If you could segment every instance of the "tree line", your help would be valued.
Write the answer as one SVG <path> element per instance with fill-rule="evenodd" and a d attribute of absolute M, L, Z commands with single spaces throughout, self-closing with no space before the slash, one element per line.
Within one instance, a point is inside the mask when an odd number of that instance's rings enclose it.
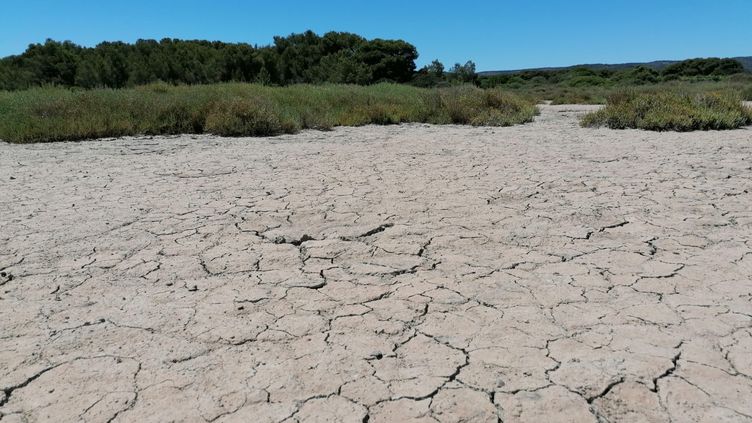
<path fill-rule="evenodd" d="M 659 70 L 643 66 L 638 66 L 619 70 L 605 69 L 596 69 L 583 66 L 559 70 L 532 70 L 480 77 L 480 85 L 484 87 L 506 86 L 516 88 L 547 84 L 573 87 L 623 85 L 637 85 L 652 84 L 682 79 L 721 79 L 731 75 L 745 73 L 744 65 L 735 59 L 706 58 L 686 60 L 671 64 Z"/>
<path fill-rule="evenodd" d="M 446 74 L 442 65 L 416 71 L 415 60 L 419 57 L 415 46 L 403 40 L 368 39 L 352 33 L 330 32 L 320 36 L 311 31 L 275 37 L 272 45 L 261 47 L 245 43 L 231 43 L 175 39 L 139 40 L 134 43 L 104 42 L 90 48 L 80 46 L 68 41 L 62 42 L 48 40 L 43 43 L 30 45 L 24 53 L 0 59 L 0 89 L 13 90 L 45 85 L 88 88 L 101 87 L 119 88 L 140 85 L 158 81 L 173 84 L 205 84 L 221 82 L 254 82 L 273 85 L 287 85 L 297 83 L 347 83 L 364 85 L 380 82 L 408 83 L 423 74 L 422 85 L 436 85 L 455 78 L 471 82 L 475 80 L 475 65 L 471 62 L 451 68 L 458 71 L 457 78 L 450 72 Z"/>
<path fill-rule="evenodd" d="M 472 61 L 446 68 L 437 60 L 416 70 L 417 48 L 404 40 L 367 39 L 356 34 L 343 32 L 328 32 L 322 36 L 307 30 L 303 33 L 274 37 L 272 45 L 260 46 L 250 44 L 171 39 L 153 40 L 139 40 L 134 43 L 104 42 L 92 47 L 83 47 L 68 41 L 62 42 L 51 40 L 30 46 L 21 54 L 0 59 L 0 90 L 16 90 L 48 85 L 89 88 L 102 87 L 116 88 L 129 87 L 160 81 L 171 84 L 206 84 L 222 82 L 253 82 L 270 85 L 287 85 L 299 83 L 344 83 L 366 85 L 381 82 L 407 83 L 423 87 L 431 87 L 465 83 L 486 87 L 505 86 L 513 88 L 544 84 L 553 84 L 574 87 L 622 84 L 637 85 L 689 78 L 718 78 L 744 72 L 742 64 L 734 59 L 692 59 L 670 65 L 660 70 L 640 66 L 622 70 L 595 69 L 584 67 L 561 70 L 535 70 L 479 77 Z"/>

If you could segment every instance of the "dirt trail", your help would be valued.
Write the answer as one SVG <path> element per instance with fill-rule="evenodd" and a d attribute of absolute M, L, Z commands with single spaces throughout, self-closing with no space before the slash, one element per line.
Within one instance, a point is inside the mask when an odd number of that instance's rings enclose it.
<path fill-rule="evenodd" d="M 0 145 L 0 421 L 7 422 L 253 421 L 432 422 L 752 422 L 752 133 L 750 129 L 685 134 L 579 128 L 575 119 L 587 106 L 545 106 L 535 124 L 506 128 L 414 125 L 348 128 L 263 139 L 224 139 L 205 136 L 28 145 Z"/>

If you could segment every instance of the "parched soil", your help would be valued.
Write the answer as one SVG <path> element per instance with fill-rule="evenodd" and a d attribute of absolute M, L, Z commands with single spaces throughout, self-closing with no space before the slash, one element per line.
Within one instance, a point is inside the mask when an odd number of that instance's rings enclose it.
<path fill-rule="evenodd" d="M 204 422 L 335 422 L 752 422 L 752 129 L 679 134 L 580 128 L 576 119 L 588 106 L 545 106 L 534 124 L 505 128 L 415 125 L 349 128 L 262 139 L 226 139 L 203 136 L 28 145 L 0 144 L 0 420 L 4 422 Z"/>

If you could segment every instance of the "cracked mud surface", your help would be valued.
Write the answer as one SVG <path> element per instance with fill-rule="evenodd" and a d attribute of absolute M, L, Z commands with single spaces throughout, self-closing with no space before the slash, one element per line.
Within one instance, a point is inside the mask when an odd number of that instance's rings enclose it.
<path fill-rule="evenodd" d="M 8 422 L 75 421 L 100 422 L 156 421 L 351 422 L 748 422 L 752 414 L 752 130 L 677 134 L 578 128 L 576 119 L 588 106 L 545 106 L 535 124 L 502 129 L 419 125 L 349 128 L 264 139 L 224 139 L 202 136 L 20 146 L 0 144 L 0 418 Z"/>

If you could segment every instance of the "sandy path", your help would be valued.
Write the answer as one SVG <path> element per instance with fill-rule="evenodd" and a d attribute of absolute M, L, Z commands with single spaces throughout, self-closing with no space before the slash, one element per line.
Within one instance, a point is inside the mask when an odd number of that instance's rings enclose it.
<path fill-rule="evenodd" d="M 541 422 L 752 421 L 752 130 L 682 134 L 581 129 L 574 118 L 584 106 L 546 106 L 535 124 L 504 129 L 419 125 L 349 128 L 264 139 L 221 139 L 203 136 L 17 146 L 0 145 L 0 421 L 189 421 L 342 421 Z"/>

